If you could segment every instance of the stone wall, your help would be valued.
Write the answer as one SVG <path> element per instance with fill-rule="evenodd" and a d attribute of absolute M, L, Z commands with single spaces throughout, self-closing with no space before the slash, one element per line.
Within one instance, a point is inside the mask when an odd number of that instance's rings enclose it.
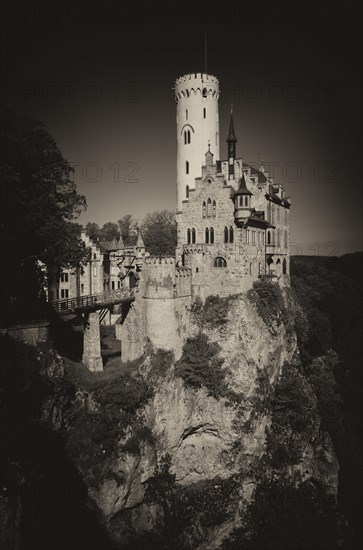
<path fill-rule="evenodd" d="M 7 328 L 6 332 L 10 337 L 27 344 L 35 346 L 40 343 L 44 343 L 49 341 L 49 322 L 41 322 L 39 323 L 35 323 L 19 325 Z"/>

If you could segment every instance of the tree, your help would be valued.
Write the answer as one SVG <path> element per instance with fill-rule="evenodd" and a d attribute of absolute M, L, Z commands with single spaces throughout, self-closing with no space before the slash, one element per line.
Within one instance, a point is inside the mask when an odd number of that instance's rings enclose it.
<path fill-rule="evenodd" d="M 96 240 L 100 239 L 101 233 L 101 229 L 97 223 L 89 222 L 86 225 L 85 229 L 86 233 L 93 241 L 98 241 Z"/>
<path fill-rule="evenodd" d="M 127 244 L 133 245 L 137 235 L 137 223 L 130 214 L 126 214 L 120 219 L 118 221 L 119 228 L 124 244 L 129 245 Z"/>
<path fill-rule="evenodd" d="M 17 116 L 6 107 L 1 107 L 2 130 L 0 139 L 1 197 L 1 242 L 3 258 L 3 264 L 1 288 L 3 309 L 15 303 L 28 303 L 38 297 L 43 286 L 40 262 L 53 270 L 62 266 L 76 266 L 87 258 L 87 249 L 80 237 L 80 226 L 72 222 L 86 207 L 86 198 L 78 193 L 72 177 L 72 168 L 61 154 L 54 140 L 49 134 L 42 123 L 25 116 Z"/>
<path fill-rule="evenodd" d="M 100 240 L 106 241 L 110 241 L 114 239 L 119 239 L 120 235 L 119 227 L 118 224 L 111 222 L 107 222 L 102 226 L 100 234 Z"/>
<path fill-rule="evenodd" d="M 146 248 L 150 253 L 151 255 L 160 256 L 174 256 L 177 242 L 177 228 L 175 219 L 175 215 L 171 212 L 166 210 L 162 210 L 147 214 L 141 225 L 141 230 L 144 240 Z"/>

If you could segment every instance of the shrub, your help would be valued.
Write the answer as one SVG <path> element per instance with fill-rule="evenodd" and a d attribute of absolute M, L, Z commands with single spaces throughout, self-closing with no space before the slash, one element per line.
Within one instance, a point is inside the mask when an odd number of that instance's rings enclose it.
<path fill-rule="evenodd" d="M 202 301 L 198 296 L 192 304 L 191 310 L 198 326 L 212 328 L 216 327 L 217 328 L 228 322 L 228 312 L 232 301 L 236 299 L 237 295 L 222 297 L 216 295 L 212 295 L 207 297 L 204 303 Z"/>
<path fill-rule="evenodd" d="M 211 343 L 206 335 L 201 332 L 196 336 L 188 338 L 183 348 L 182 358 L 176 364 L 175 374 L 181 377 L 186 385 L 196 388 L 206 387 L 210 395 L 217 398 L 225 395 L 226 387 L 225 374 L 222 368 L 223 360 L 219 356 L 220 346 L 216 343 Z"/>
<path fill-rule="evenodd" d="M 264 322 L 273 333 L 274 331 L 272 324 L 282 325 L 283 321 L 287 325 L 287 315 L 282 292 L 279 286 L 268 279 L 262 279 L 253 283 L 253 289 L 248 290 L 247 295 L 251 302 L 255 305 L 260 316 Z"/>

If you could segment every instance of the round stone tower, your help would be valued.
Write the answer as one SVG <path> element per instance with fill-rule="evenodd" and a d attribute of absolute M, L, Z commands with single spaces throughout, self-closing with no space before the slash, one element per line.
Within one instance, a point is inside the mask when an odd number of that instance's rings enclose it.
<path fill-rule="evenodd" d="M 188 198 L 189 190 L 195 187 L 195 178 L 201 176 L 201 167 L 205 160 L 205 155 L 209 144 L 215 160 L 220 160 L 219 139 L 219 116 L 218 112 L 219 82 L 215 76 L 203 73 L 191 73 L 177 79 L 175 85 L 175 94 L 177 105 L 177 212 L 181 211 L 181 202 Z"/>

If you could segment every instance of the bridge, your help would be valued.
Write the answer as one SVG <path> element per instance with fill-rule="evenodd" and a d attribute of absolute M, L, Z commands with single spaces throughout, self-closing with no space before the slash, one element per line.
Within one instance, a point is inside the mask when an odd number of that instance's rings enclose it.
<path fill-rule="evenodd" d="M 49 306 L 55 310 L 60 315 L 66 315 L 72 313 L 88 313 L 107 308 L 111 306 L 125 302 L 130 302 L 135 300 L 135 293 L 138 289 L 135 287 L 131 289 L 112 290 L 104 293 L 87 295 L 73 298 L 70 298 L 53 301 L 48 302 Z"/>
<path fill-rule="evenodd" d="M 60 316 L 65 316 L 71 314 L 83 314 L 84 322 L 83 352 L 82 361 L 90 371 L 103 371 L 103 365 L 101 353 L 100 332 L 100 320 L 102 320 L 103 312 L 107 312 L 114 305 L 133 302 L 139 288 L 135 287 L 130 289 L 126 289 L 114 290 L 99 294 L 95 294 L 48 302 L 49 307 Z"/>

